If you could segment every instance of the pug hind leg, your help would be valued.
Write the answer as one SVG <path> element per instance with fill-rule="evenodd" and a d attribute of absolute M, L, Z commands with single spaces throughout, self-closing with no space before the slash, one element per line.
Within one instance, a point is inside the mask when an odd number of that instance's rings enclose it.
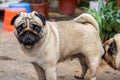
<path fill-rule="evenodd" d="M 89 66 L 91 79 L 89 80 L 96 80 L 96 75 L 98 67 L 100 63 L 100 59 L 96 57 L 92 58 L 89 60 Z"/>
<path fill-rule="evenodd" d="M 51 67 L 53 68 L 49 68 L 45 70 L 46 80 L 57 80 L 56 69 L 56 67 Z"/>
<path fill-rule="evenodd" d="M 80 58 L 79 61 L 81 65 L 82 73 L 79 75 L 77 75 L 73 76 L 77 79 L 84 79 L 84 77 L 88 69 L 88 66 L 86 61 L 85 58 Z"/>

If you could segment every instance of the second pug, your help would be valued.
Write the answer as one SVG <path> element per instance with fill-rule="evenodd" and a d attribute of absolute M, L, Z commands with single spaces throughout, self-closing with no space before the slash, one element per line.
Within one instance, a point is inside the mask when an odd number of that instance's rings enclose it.
<path fill-rule="evenodd" d="M 79 60 L 81 64 L 82 69 L 82 73 L 75 77 L 80 79 L 84 78 L 86 72 L 90 68 L 91 80 L 96 80 L 96 77 L 97 69 L 100 63 L 101 57 L 103 54 L 103 50 L 101 42 L 99 35 L 99 30 L 98 25 L 94 18 L 90 15 L 86 13 L 83 14 L 71 21 L 67 21 L 51 22 L 45 20 L 45 16 L 36 12 L 29 13 L 29 14 L 20 12 L 22 13 L 17 14 L 13 19 L 12 18 L 11 24 L 15 26 L 15 35 L 21 45 L 21 47 L 25 54 L 29 57 L 31 61 L 36 63 L 40 66 L 45 70 L 46 80 L 57 80 L 56 67 L 57 63 L 60 61 L 64 60 L 69 57 L 77 57 Z"/>
<path fill-rule="evenodd" d="M 115 69 L 120 70 L 120 33 L 117 34 L 113 36 L 115 37 L 108 39 L 110 40 L 105 41 L 104 45 L 103 45 L 105 52 L 103 56 L 103 58 L 109 65 L 110 66 Z"/>

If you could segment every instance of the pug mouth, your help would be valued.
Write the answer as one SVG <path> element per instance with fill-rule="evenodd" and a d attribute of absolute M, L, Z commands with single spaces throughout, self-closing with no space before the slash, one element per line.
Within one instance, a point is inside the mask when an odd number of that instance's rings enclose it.
<path fill-rule="evenodd" d="M 25 32 L 18 37 L 18 41 L 25 46 L 32 46 L 37 43 L 40 39 L 39 35 L 36 34 L 29 31 L 27 31 Z"/>

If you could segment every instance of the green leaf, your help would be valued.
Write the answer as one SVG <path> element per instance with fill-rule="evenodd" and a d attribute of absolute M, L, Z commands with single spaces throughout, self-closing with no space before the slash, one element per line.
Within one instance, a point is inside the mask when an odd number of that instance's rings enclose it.
<path fill-rule="evenodd" d="M 96 20 L 99 25 L 100 33 L 101 40 L 106 39 L 108 39 L 118 32 L 120 32 L 120 9 L 116 8 L 116 4 L 115 6 L 117 0 L 113 1 L 109 0 L 107 0 L 107 2 L 108 3 L 104 4 L 103 0 L 99 0 L 99 3 L 97 11 L 95 10 L 97 9 L 91 9 L 87 8 L 87 10 L 85 7 L 85 11 L 93 16 Z"/>
<path fill-rule="evenodd" d="M 120 19 L 116 19 L 116 22 L 119 23 L 120 23 Z"/>

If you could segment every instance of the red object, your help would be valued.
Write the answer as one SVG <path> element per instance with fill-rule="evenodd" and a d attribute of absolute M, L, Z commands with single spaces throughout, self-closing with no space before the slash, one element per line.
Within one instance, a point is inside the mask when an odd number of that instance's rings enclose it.
<path fill-rule="evenodd" d="M 75 9 L 77 5 L 77 0 L 59 0 L 59 9 L 60 13 L 70 15 L 70 14 L 74 14 Z"/>
<path fill-rule="evenodd" d="M 117 0 L 117 7 L 120 7 L 120 0 Z"/>
<path fill-rule="evenodd" d="M 22 8 L 6 8 L 4 14 L 4 18 L 3 29 L 6 31 L 10 31 L 8 32 L 14 31 L 14 26 L 10 24 L 11 22 L 11 20 L 17 13 L 22 12 L 26 12 L 26 9 Z"/>
<path fill-rule="evenodd" d="M 42 2 L 44 3 L 37 3 L 39 4 L 35 3 L 31 3 L 30 5 L 31 9 L 31 11 L 37 11 L 38 13 L 42 13 L 46 15 L 47 17 L 48 15 L 48 3 L 46 2 Z"/>

